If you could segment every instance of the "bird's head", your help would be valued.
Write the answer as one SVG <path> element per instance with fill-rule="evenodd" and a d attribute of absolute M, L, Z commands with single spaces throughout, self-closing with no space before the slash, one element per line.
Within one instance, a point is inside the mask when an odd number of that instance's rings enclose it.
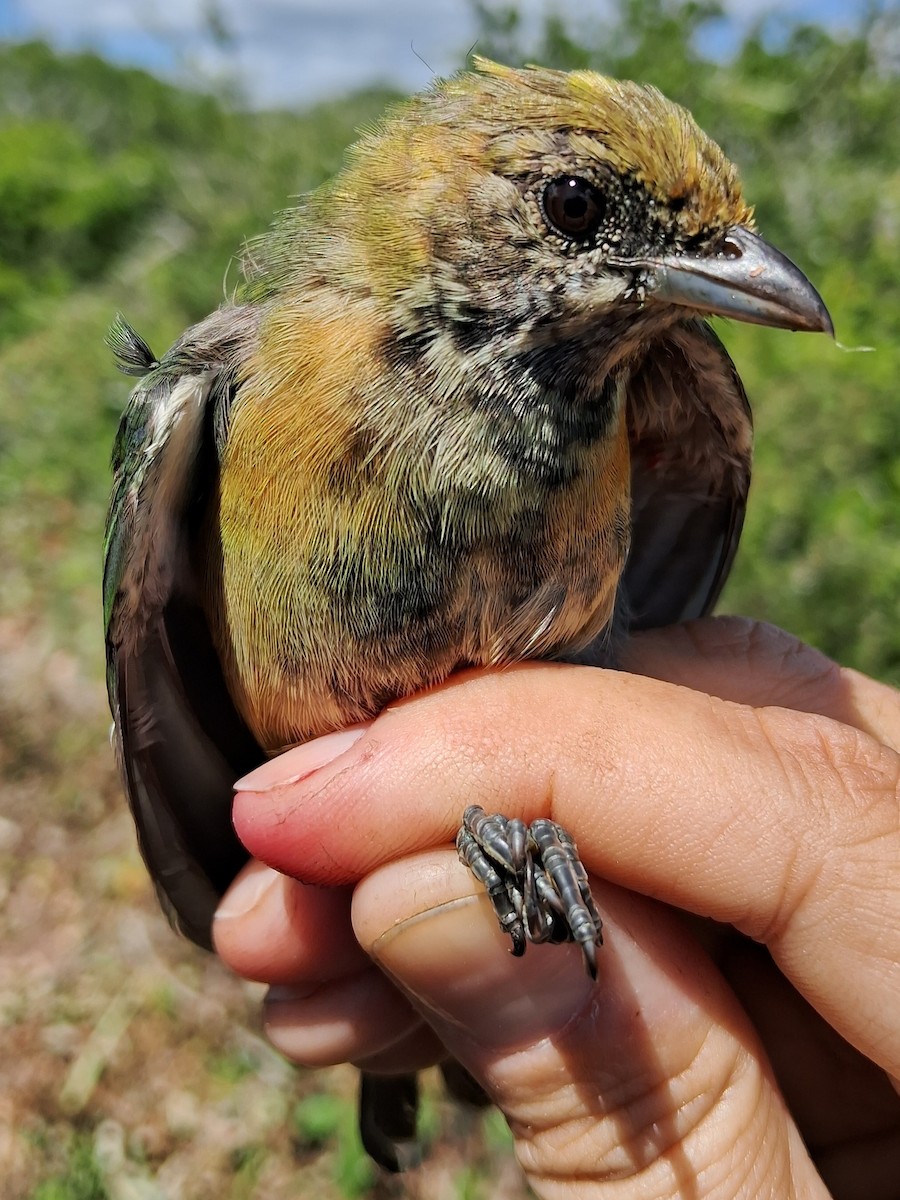
<path fill-rule="evenodd" d="M 517 353 L 541 342 L 587 338 L 600 348 L 617 346 L 617 355 L 687 315 L 716 314 L 789 329 L 830 330 L 829 317 L 818 295 L 798 269 L 756 235 L 735 169 L 685 110 L 650 88 L 585 71 L 515 70 L 479 58 L 476 71 L 464 73 L 401 105 L 355 146 L 343 171 L 305 203 L 275 241 L 273 259 L 283 284 L 302 255 L 301 274 L 326 257 L 334 277 L 352 291 L 372 293 L 400 335 L 417 340 L 448 333 L 469 352 Z"/>

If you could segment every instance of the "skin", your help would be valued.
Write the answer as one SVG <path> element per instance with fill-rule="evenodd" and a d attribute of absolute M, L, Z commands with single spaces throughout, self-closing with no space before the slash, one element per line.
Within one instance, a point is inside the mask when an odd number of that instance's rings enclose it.
<path fill-rule="evenodd" d="M 900 694 L 834 663 L 779 630 L 737 619 L 710 619 L 632 639 L 621 672 L 546 664 L 455 677 L 436 690 L 393 705 L 374 722 L 297 748 L 242 780 L 233 813 L 238 833 L 257 860 L 245 869 L 222 903 L 214 933 L 219 954 L 238 973 L 276 985 L 264 1009 L 270 1039 L 291 1059 L 310 1066 L 349 1060 L 368 1068 L 411 1069 L 453 1052 L 482 1084 L 510 1122 L 523 1171 L 540 1197 L 717 1197 L 896 1197 L 900 1166 L 900 887 Z M 513 960 L 484 899 L 448 846 L 467 802 L 525 818 L 551 814 L 575 835 L 606 925 L 597 985 L 590 984 L 572 947 L 529 947 L 524 959 Z"/>

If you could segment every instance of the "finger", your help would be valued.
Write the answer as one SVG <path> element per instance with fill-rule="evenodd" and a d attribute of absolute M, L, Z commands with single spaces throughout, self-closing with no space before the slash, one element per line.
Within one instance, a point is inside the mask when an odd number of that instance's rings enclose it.
<path fill-rule="evenodd" d="M 897 751 L 900 747 L 900 692 L 835 662 L 820 652 L 773 625 L 740 617 L 717 617 L 646 632 L 632 637 L 622 649 L 619 666 L 624 670 L 661 679 L 752 707 L 775 706 L 824 715 L 870 734 Z"/>
<path fill-rule="evenodd" d="M 310 1068 L 318 1068 L 358 1060 L 391 1061 L 397 1070 L 405 1069 L 410 1059 L 409 1044 L 415 1044 L 422 1058 L 421 1043 L 426 1044 L 425 1063 L 417 1062 L 416 1067 L 439 1061 L 444 1053 L 432 1034 L 424 1038 L 422 1020 L 406 999 L 377 968 L 370 966 L 357 974 L 303 991 L 293 987 L 270 989 L 264 1004 L 264 1026 L 267 1037 L 279 1051 L 294 1062 Z M 390 1052 L 399 1045 L 400 1052 Z"/>
<path fill-rule="evenodd" d="M 372 964 L 351 932 L 349 889 L 306 886 L 254 860 L 245 867 L 220 904 L 213 930 L 216 950 L 230 968 L 243 977 L 272 984 L 264 1005 L 264 1024 L 270 1040 L 288 1059 L 311 1068 L 348 1061 L 371 1060 L 371 1070 L 394 1071 L 417 1070 L 440 1061 L 446 1053 L 407 1002 Z"/>
<path fill-rule="evenodd" d="M 865 1196 L 890 1200 L 896 1197 L 900 1150 L 900 1100 L 887 1075 L 870 1060 L 857 1052 L 818 1016 L 778 970 L 763 947 L 732 934 L 724 958 L 716 960 L 763 1042 L 781 1091 L 807 1146 L 812 1147 L 816 1166 L 834 1196 L 859 1195 L 860 1182 L 851 1188 L 848 1183 L 864 1162 L 866 1170 Z"/>
<path fill-rule="evenodd" d="M 316 984 L 360 971 L 369 962 L 351 932 L 349 889 L 317 887 L 301 883 L 253 860 L 239 874 L 220 903 L 213 926 L 214 949 L 231 969 L 245 978 L 275 985 Z"/>
<path fill-rule="evenodd" d="M 377 1053 L 356 1055 L 349 1061 L 360 1070 L 370 1074 L 383 1075 L 413 1074 L 444 1062 L 447 1056 L 446 1048 L 434 1032 L 421 1018 L 419 1022 L 407 1035 Z"/>
<path fill-rule="evenodd" d="M 238 794 L 234 813 L 236 828 L 250 850 L 282 869 L 321 882 L 351 881 L 396 856 L 451 840 L 465 805 L 475 803 L 529 820 L 548 814 L 576 833 L 584 862 L 593 872 L 669 903 L 730 924 L 769 946 L 784 972 L 842 1035 L 896 1076 L 900 1071 L 900 1026 L 895 1005 L 900 979 L 899 793 L 900 759 L 871 738 L 832 720 L 781 709 L 750 709 L 661 681 L 593 669 L 543 665 L 466 677 L 388 710 L 338 759 L 304 776 L 304 746 L 263 770 L 290 773 L 295 782 L 283 787 L 261 773 L 248 784 L 268 790 Z M 321 764 L 325 739 L 311 745 Z"/>
<path fill-rule="evenodd" d="M 672 916 L 653 903 L 598 882 L 594 887 L 609 930 L 600 982 L 588 979 L 575 947 L 529 946 L 523 959 L 512 958 L 486 899 L 451 853 L 438 851 L 391 864 L 364 880 L 354 895 L 353 918 L 358 937 L 378 964 L 409 992 L 443 1042 L 499 1105 L 513 1130 L 518 1156 L 539 1196 L 570 1196 L 573 1184 L 591 1196 L 691 1196 L 825 1195 L 774 1086 L 751 1027 L 710 963 Z"/>

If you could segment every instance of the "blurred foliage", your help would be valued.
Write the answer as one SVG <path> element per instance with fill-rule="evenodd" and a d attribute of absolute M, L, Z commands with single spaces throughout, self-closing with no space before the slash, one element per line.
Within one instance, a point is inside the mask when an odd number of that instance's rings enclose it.
<path fill-rule="evenodd" d="M 728 60 L 711 61 L 701 49 L 730 34 L 720 8 L 709 0 L 620 0 L 610 17 L 569 18 L 550 8 L 536 41 L 528 42 L 516 7 L 476 2 L 481 31 L 477 51 L 506 60 L 592 68 L 653 83 L 688 107 L 739 164 L 762 231 L 808 270 L 832 309 L 841 344 L 870 352 L 850 353 L 823 340 L 737 326 L 723 331 L 753 399 L 758 431 L 756 472 L 747 531 L 725 606 L 779 622 L 843 660 L 886 678 L 900 681 L 900 460 L 900 407 L 896 402 L 900 308 L 900 78 L 889 53 L 898 36 L 897 10 L 870 8 L 855 30 L 836 36 L 817 26 L 763 19 L 745 34 Z M 36 42 L 0 49 L 0 568 L 5 573 L 4 610 L 48 614 L 62 636 L 98 650 L 92 589 L 108 478 L 106 458 L 125 391 L 101 342 L 113 311 L 121 307 L 155 348 L 164 348 L 187 323 L 204 315 L 235 283 L 233 256 L 290 198 L 333 172 L 358 126 L 375 119 L 388 97 L 369 92 L 302 113 L 254 112 L 85 54 L 64 57 Z"/>
<path fill-rule="evenodd" d="M 92 1142 L 83 1135 L 73 1134 L 65 1151 L 67 1163 L 64 1171 L 39 1185 L 29 1200 L 109 1200 L 109 1193 L 104 1183 L 102 1171 L 96 1159 Z"/>
<path fill-rule="evenodd" d="M 271 221 L 273 212 L 335 171 L 360 125 L 376 119 L 390 96 L 373 91 L 303 113 L 238 111 L 220 99 L 163 83 L 142 71 L 117 68 L 93 54 L 57 55 L 43 44 L 0 46 L 0 573 L 0 615 L 49 620 L 55 636 L 100 669 L 102 656 L 96 601 L 112 438 L 128 389 L 103 341 L 115 310 L 123 308 L 154 347 L 163 348 L 187 325 L 209 312 L 236 280 L 232 256 Z"/>
<path fill-rule="evenodd" d="M 358 1129 L 357 1106 L 340 1097 L 323 1094 L 314 1094 L 304 1098 L 294 1107 L 293 1124 L 299 1144 L 303 1149 L 315 1149 L 331 1144 L 333 1151 L 333 1177 L 340 1194 L 350 1200 L 369 1191 L 377 1176 L 377 1171 L 362 1146 Z"/>

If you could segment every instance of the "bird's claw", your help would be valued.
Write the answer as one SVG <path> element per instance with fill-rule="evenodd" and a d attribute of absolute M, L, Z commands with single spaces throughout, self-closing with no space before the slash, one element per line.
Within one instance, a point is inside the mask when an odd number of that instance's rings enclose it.
<path fill-rule="evenodd" d="M 596 978 L 596 948 L 602 944 L 601 920 L 573 839 L 561 826 L 544 817 L 527 826 L 523 821 L 485 812 L 479 805 L 466 808 L 456 842 L 460 859 L 486 889 L 502 930 L 510 935 L 513 955 L 522 956 L 527 942 L 577 942 L 581 948 L 586 968 L 591 977 Z"/>

